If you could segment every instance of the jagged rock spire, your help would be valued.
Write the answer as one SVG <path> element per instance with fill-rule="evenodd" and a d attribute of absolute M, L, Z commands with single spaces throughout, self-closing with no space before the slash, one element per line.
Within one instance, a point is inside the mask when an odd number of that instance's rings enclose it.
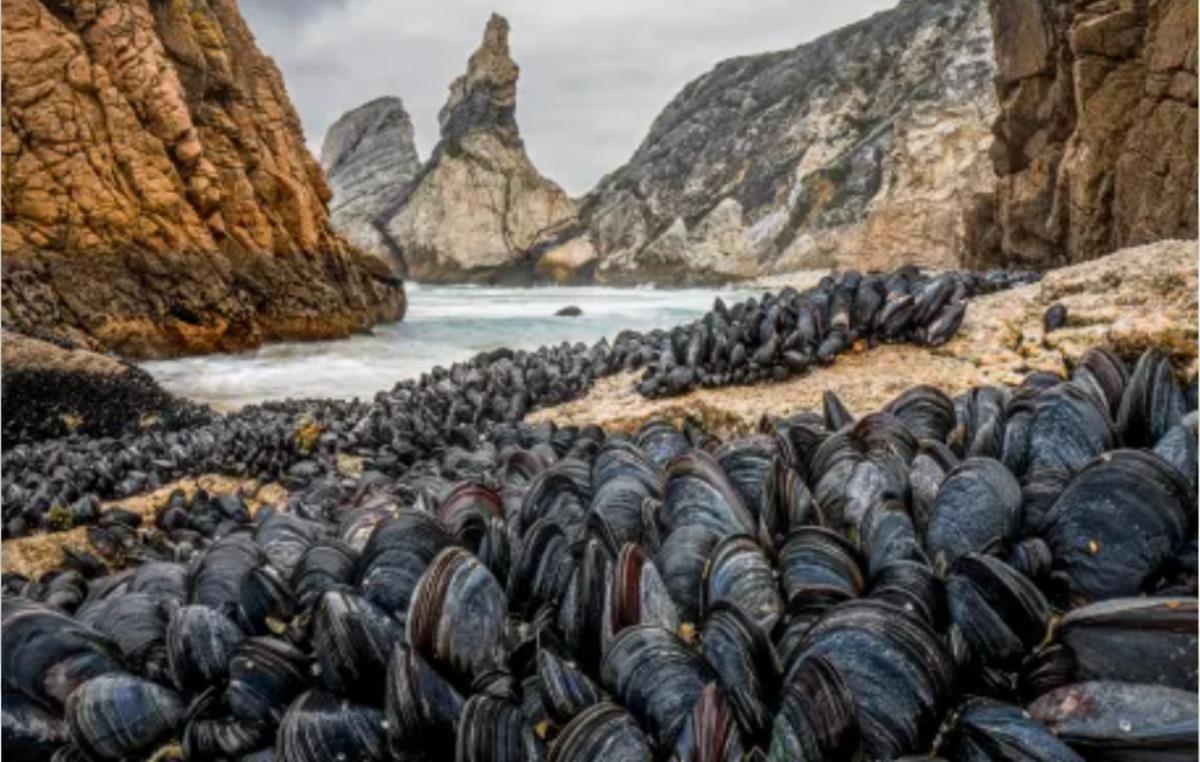
<path fill-rule="evenodd" d="M 508 41 L 509 23 L 504 17 L 493 13 L 488 22 L 480 45 L 469 59 L 467 72 L 451 82 L 448 100 L 439 113 L 439 123 L 443 140 L 452 140 L 473 129 L 503 130 L 516 138 L 517 128 L 515 120 L 516 90 L 519 68 L 511 57 Z"/>

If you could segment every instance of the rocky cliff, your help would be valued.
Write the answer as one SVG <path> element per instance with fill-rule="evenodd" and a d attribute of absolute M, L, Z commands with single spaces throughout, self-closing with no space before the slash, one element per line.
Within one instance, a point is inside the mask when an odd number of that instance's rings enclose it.
<path fill-rule="evenodd" d="M 1197 236 L 1197 6 L 1193 0 L 1073 0 L 991 0 L 1000 104 L 992 152 L 998 183 L 995 199 L 983 208 L 983 217 L 994 220 L 996 234 L 980 242 L 972 255 L 977 263 L 1045 267 L 1094 258 L 1119 248 L 1164 238 Z"/>
<path fill-rule="evenodd" d="M 421 168 L 413 137 L 413 126 L 400 98 L 384 97 L 369 102 L 345 114 L 331 126 L 325 137 L 321 153 L 321 163 L 333 194 L 329 207 L 334 227 L 352 243 L 383 260 L 400 274 L 404 271 L 398 252 L 378 221 L 392 215 L 408 193 L 408 186 Z"/>
<path fill-rule="evenodd" d="M 355 253 L 331 228 L 325 204 L 330 194 L 319 167 L 308 152 L 277 67 L 259 51 L 233 0 L 7 0 L 3 6 L 3 313 L 6 329 L 47 332 L 137 356 L 244 349 L 267 339 L 333 337 L 404 313 L 403 287 L 377 260 Z"/>
<path fill-rule="evenodd" d="M 542 243 L 575 218 L 574 205 L 561 188 L 538 173 L 525 152 L 515 119 L 516 87 L 519 70 L 509 53 L 507 20 L 494 14 L 488 23 L 480 47 L 471 55 L 466 73 L 451 83 L 448 101 L 439 113 L 440 140 L 394 215 L 386 216 L 380 223 L 399 249 L 408 276 L 419 281 L 527 281 L 532 279 Z"/>
<path fill-rule="evenodd" d="M 589 243 L 599 254 L 596 278 L 607 281 L 720 281 L 777 271 L 832 266 L 889 267 L 905 261 L 947 266 L 957 264 L 965 239 L 964 212 L 972 207 L 975 194 L 991 192 L 994 180 L 986 154 L 996 108 L 990 19 L 981 0 L 904 1 L 894 8 L 790 50 L 731 59 L 686 86 L 661 113 L 629 162 L 603 179 L 581 207 Z"/>

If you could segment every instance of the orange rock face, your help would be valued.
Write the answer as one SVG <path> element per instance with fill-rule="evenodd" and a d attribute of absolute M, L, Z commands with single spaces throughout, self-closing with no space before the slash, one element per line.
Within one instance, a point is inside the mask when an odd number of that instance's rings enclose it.
<path fill-rule="evenodd" d="M 977 245 L 972 264 L 998 264 L 1046 268 L 1095 258 L 1119 248 L 1170 238 L 1194 238 L 1197 234 L 1197 6 L 1194 0 L 1156 0 L 1118 4 L 1105 0 L 991 0 L 1000 104 L 992 156 L 999 181 L 994 205 L 983 215 L 994 217 L 995 235 Z"/>
<path fill-rule="evenodd" d="M 3 313 L 6 329 L 62 335 L 84 343 L 139 357 L 245 349 L 269 339 L 334 337 L 404 314 L 404 288 L 382 265 L 347 245 L 330 227 L 326 205 L 330 195 L 320 169 L 305 147 L 300 125 L 275 64 L 259 51 L 233 0 L 198 3 L 187 0 L 6 0 L 3 5 Z"/>

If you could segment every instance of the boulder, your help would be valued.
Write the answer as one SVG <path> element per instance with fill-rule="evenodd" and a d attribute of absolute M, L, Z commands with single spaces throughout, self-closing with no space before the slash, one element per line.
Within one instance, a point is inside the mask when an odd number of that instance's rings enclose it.
<path fill-rule="evenodd" d="M 160 387 L 147 372 L 111 356 L 90 351 L 64 342 L 54 343 L 5 330 L 0 335 L 0 379 L 3 401 L 3 446 L 76 434 L 91 436 L 111 436 L 177 422 L 186 416 L 193 418 L 207 414 L 204 410 L 174 397 Z"/>

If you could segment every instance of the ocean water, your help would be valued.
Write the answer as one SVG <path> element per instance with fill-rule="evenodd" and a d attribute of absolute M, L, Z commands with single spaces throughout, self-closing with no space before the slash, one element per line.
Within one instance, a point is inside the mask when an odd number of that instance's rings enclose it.
<path fill-rule="evenodd" d="M 390 389 L 397 381 L 415 377 L 437 365 L 445 366 L 483 351 L 502 347 L 532 349 L 545 344 L 582 341 L 589 344 L 627 329 L 643 331 L 669 327 L 696 319 L 709 309 L 717 296 L 733 302 L 750 294 L 732 289 L 661 290 L 644 288 L 566 287 L 511 288 L 406 284 L 409 302 L 406 318 L 399 323 L 376 326 L 371 333 L 337 341 L 275 343 L 245 354 L 219 354 L 142 363 L 143 367 L 169 391 L 226 410 L 258 402 L 291 398 L 322 397 L 371 399 L 377 391 Z M 558 317 L 553 313 L 570 304 L 583 310 L 580 317 Z"/>

